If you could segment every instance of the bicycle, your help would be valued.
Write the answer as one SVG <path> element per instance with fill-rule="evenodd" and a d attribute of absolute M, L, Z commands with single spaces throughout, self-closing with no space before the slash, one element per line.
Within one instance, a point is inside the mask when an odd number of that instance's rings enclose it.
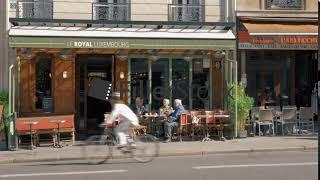
<path fill-rule="evenodd" d="M 89 137 L 85 142 L 83 150 L 84 156 L 89 164 L 100 164 L 104 163 L 108 160 L 114 156 L 114 150 L 118 150 L 122 155 L 128 155 L 132 158 L 138 162 L 145 163 L 152 161 L 156 157 L 158 156 L 159 152 L 159 144 L 157 138 L 151 135 L 147 134 L 143 134 L 135 135 L 132 128 L 132 135 L 128 137 L 128 142 L 126 146 L 122 147 L 118 146 L 118 142 L 113 130 L 115 126 L 107 126 L 103 124 L 99 126 L 105 126 L 104 133 L 101 135 L 94 135 Z"/>

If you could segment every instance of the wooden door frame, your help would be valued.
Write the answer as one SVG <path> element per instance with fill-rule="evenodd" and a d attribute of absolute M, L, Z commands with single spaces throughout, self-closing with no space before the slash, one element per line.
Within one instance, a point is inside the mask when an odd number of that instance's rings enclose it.
<path fill-rule="evenodd" d="M 78 54 L 76 60 L 76 64 L 77 68 L 79 71 L 76 72 L 79 73 L 75 76 L 80 76 L 80 69 L 79 69 L 82 64 L 84 65 L 84 77 L 85 75 L 84 82 L 84 113 L 83 118 L 84 124 L 83 128 L 79 128 L 79 131 L 85 133 L 83 132 L 87 132 L 88 122 L 88 78 L 88 57 L 93 56 L 106 56 L 104 57 L 110 56 L 112 57 L 111 62 L 111 70 L 112 78 L 111 76 L 112 84 L 116 83 L 115 82 L 115 58 L 114 54 Z M 77 115 L 80 111 L 80 107 L 79 105 L 80 101 L 78 101 L 77 110 Z M 80 95 L 80 84 L 78 88 L 76 91 L 78 91 L 74 94 Z M 79 83 L 80 77 L 76 83 Z M 80 122 L 79 120 L 79 124 L 80 126 Z"/>

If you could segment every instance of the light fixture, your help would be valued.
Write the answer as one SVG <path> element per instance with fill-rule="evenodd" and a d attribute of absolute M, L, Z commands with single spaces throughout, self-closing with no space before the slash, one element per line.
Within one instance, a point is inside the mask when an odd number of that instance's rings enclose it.
<path fill-rule="evenodd" d="M 124 72 L 120 72 L 120 79 L 124 79 Z"/>
<path fill-rule="evenodd" d="M 221 61 L 215 61 L 214 67 L 216 68 L 214 69 L 220 70 L 221 68 Z"/>
<path fill-rule="evenodd" d="M 150 50 L 148 51 L 149 57 L 148 56 L 149 60 L 154 61 L 158 61 L 156 60 L 160 59 L 160 55 L 158 51 L 159 50 Z"/>
<path fill-rule="evenodd" d="M 61 51 L 60 57 L 62 58 L 60 59 L 66 59 L 70 56 L 71 52 L 71 49 L 65 48 Z"/>
<path fill-rule="evenodd" d="M 117 51 L 116 54 L 116 58 L 121 61 L 127 60 L 128 58 L 128 51 L 121 49 Z"/>
<path fill-rule="evenodd" d="M 65 80 L 68 76 L 68 75 L 67 71 L 63 71 L 63 77 Z"/>
<path fill-rule="evenodd" d="M 186 52 L 185 50 L 183 54 L 184 60 L 185 60 L 189 62 L 193 59 L 193 54 L 191 50 L 186 50 Z"/>
<path fill-rule="evenodd" d="M 32 49 L 30 48 L 25 48 L 23 52 L 23 55 L 25 59 L 31 59 L 32 57 Z"/>
<path fill-rule="evenodd" d="M 219 59 L 224 57 L 225 55 L 225 51 L 219 50 L 220 51 L 216 51 L 214 55 L 215 57 Z"/>

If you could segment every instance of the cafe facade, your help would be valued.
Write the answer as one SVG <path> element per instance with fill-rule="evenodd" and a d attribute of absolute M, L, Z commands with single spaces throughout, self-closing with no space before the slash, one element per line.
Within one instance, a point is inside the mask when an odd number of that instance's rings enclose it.
<path fill-rule="evenodd" d="M 238 52 L 237 57 L 239 64 L 239 76 L 248 94 L 255 99 L 255 106 L 268 104 L 279 105 L 286 100 L 284 104 L 295 105 L 299 108 L 303 106 L 313 106 L 317 109 L 315 101 L 317 99 L 316 90 L 317 77 L 319 74 L 319 61 L 317 56 L 318 46 L 318 2 L 311 0 L 296 0 L 292 1 L 284 0 L 237 0 L 236 5 L 235 12 L 237 28 L 237 46 Z"/>
<path fill-rule="evenodd" d="M 103 121 L 103 113 L 111 111 L 111 106 L 108 100 L 112 92 L 120 92 L 123 99 L 128 104 L 133 104 L 136 97 L 142 97 L 146 106 L 149 111 L 157 111 L 161 105 L 163 98 L 168 98 L 171 102 L 179 97 L 187 110 L 201 110 L 224 109 L 227 83 L 236 80 L 236 68 L 235 59 L 236 39 L 231 30 L 233 24 L 219 24 L 213 28 L 200 26 L 194 28 L 174 26 L 170 28 L 163 26 L 132 26 L 128 27 L 100 26 L 76 26 L 16 25 L 11 28 L 9 34 L 9 46 L 15 49 L 17 60 L 12 72 L 13 74 L 12 83 L 15 87 L 13 91 L 14 97 L 14 111 L 18 112 L 18 118 L 27 118 L 52 117 L 64 115 L 72 115 L 74 119 L 76 134 L 86 134 L 96 129 L 99 123 Z M 101 89 L 103 97 L 95 97 L 93 88 L 99 80 L 104 83 Z"/>
<path fill-rule="evenodd" d="M 239 26 L 238 27 L 238 55 L 241 80 L 246 88 L 246 92 L 251 96 L 255 98 L 255 105 L 280 105 L 282 101 L 286 104 L 291 105 L 296 105 L 297 107 L 310 106 L 312 105 L 313 94 L 315 91 L 317 80 L 317 76 L 319 72 L 318 61 L 318 26 L 317 19 L 310 18 L 306 19 L 288 18 L 278 19 L 280 18 L 242 17 L 238 17 Z"/>

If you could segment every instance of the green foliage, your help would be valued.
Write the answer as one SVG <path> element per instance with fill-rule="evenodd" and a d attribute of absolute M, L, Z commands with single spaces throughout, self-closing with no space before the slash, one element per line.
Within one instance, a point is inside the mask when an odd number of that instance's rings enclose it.
<path fill-rule="evenodd" d="M 245 94 L 241 85 L 241 83 L 230 83 L 232 84 L 228 84 L 228 89 L 232 89 L 231 90 L 232 97 L 228 96 L 228 105 L 230 114 L 232 119 L 235 120 L 235 115 L 236 109 L 235 110 L 236 99 L 237 101 L 237 121 L 238 127 L 240 130 L 244 130 L 245 128 L 246 119 L 247 119 L 249 112 L 250 109 L 252 109 L 254 103 L 254 99 L 251 97 Z M 236 92 L 236 88 L 237 86 L 237 90 Z"/>
<path fill-rule="evenodd" d="M 0 124 L 0 133 L 4 131 L 4 125 L 7 125 L 7 121 L 6 120 L 9 116 L 9 93 L 6 91 L 1 91 L 0 94 L 0 102 L 4 107 L 4 123 Z"/>

